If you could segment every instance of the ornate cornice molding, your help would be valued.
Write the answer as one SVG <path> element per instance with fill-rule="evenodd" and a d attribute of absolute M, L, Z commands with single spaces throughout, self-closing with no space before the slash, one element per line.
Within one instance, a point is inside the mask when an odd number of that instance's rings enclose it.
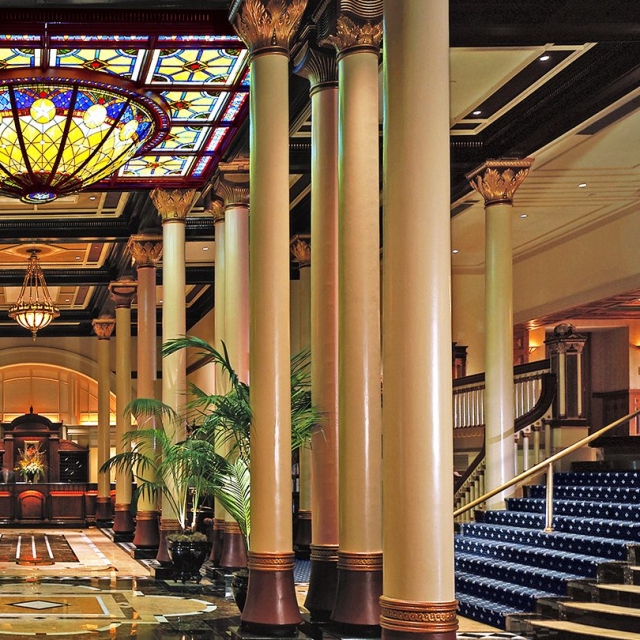
<path fill-rule="evenodd" d="M 339 57 L 353 50 L 367 49 L 378 54 L 383 33 L 381 20 L 376 22 L 355 20 L 345 14 L 341 14 L 337 19 L 335 33 L 327 36 L 318 43 L 321 46 L 333 46 L 337 51 Z"/>
<path fill-rule="evenodd" d="M 99 341 L 100 340 L 109 340 L 112 334 L 115 327 L 115 319 L 112 317 L 100 317 L 93 320 L 92 323 L 93 329 Z"/>
<path fill-rule="evenodd" d="M 237 33 L 247 46 L 252 56 L 259 52 L 266 51 L 280 51 L 288 53 L 291 41 L 295 35 L 298 28 L 308 0 L 245 0 L 232 18 L 232 23 Z"/>
<path fill-rule="evenodd" d="M 458 603 L 456 600 L 447 602 L 429 602 L 409 601 L 390 598 L 382 595 L 380 599 L 381 612 L 380 623 L 382 628 L 400 632 L 431 634 L 442 634 L 456 631 L 458 627 L 456 612 Z"/>
<path fill-rule="evenodd" d="M 151 192 L 150 196 L 160 215 L 163 223 L 172 220 L 185 220 L 192 206 L 195 194 L 195 189 L 177 189 L 170 191 L 157 188 Z"/>
<path fill-rule="evenodd" d="M 483 196 L 485 205 L 500 204 L 513 204 L 513 198 L 517 189 L 527 176 L 534 161 L 533 157 L 522 159 L 504 159 L 488 160 L 479 167 L 465 175 L 473 189 Z"/>
<path fill-rule="evenodd" d="M 132 301 L 137 289 L 137 282 L 129 279 L 120 279 L 109 284 L 109 290 L 111 297 L 115 304 L 116 308 L 130 308 Z"/>
<path fill-rule="evenodd" d="M 381 20 L 383 15 L 383 0 L 339 0 L 339 8 L 340 12 L 348 13 L 361 19 L 373 21 Z"/>
<path fill-rule="evenodd" d="M 310 235 L 301 234 L 293 237 L 290 242 L 290 249 L 294 260 L 298 265 L 300 269 L 306 267 L 310 266 L 311 260 L 311 250 Z"/>
<path fill-rule="evenodd" d="M 137 235 L 132 235 L 127 244 L 127 248 L 131 254 L 138 268 L 145 267 L 155 267 L 162 256 L 162 236 L 154 235 L 139 234 Z"/>
<path fill-rule="evenodd" d="M 306 45 L 296 61 L 296 66 L 295 73 L 309 80 L 311 92 L 326 87 L 337 87 L 338 83 L 338 74 L 336 56 L 331 53 L 307 46 Z"/>

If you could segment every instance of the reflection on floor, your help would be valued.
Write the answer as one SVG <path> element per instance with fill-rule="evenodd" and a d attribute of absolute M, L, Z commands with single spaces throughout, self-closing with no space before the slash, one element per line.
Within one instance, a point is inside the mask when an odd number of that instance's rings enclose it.
<path fill-rule="evenodd" d="M 175 640 L 218 639 L 231 640 L 231 632 L 240 625 L 239 612 L 232 599 L 224 594 L 224 585 L 216 585 L 204 577 L 199 585 L 157 581 L 150 578 L 148 569 L 110 541 L 99 529 L 57 530 L 52 533 L 65 535 L 79 562 L 57 562 L 52 565 L 21 565 L 14 559 L 0 558 L 0 640 L 54 636 L 107 640 L 134 638 L 141 640 Z M 462 619 L 458 640 L 470 638 L 492 638 L 493 629 Z M 301 582 L 296 588 L 300 602 L 304 601 L 307 585 Z M 1 529 L 2 535 L 31 534 L 24 530 Z M 302 581 L 306 578 L 304 565 L 297 574 Z M 502 631 L 498 638 L 511 637 Z"/>

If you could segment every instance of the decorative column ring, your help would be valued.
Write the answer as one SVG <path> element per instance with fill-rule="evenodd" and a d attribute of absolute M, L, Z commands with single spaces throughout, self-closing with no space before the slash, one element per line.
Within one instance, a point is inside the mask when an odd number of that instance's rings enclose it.
<path fill-rule="evenodd" d="M 483 196 L 485 207 L 496 204 L 513 204 L 513 198 L 517 189 L 527 176 L 535 158 L 528 157 L 523 159 L 491 159 L 466 175 L 466 177 L 473 189 Z"/>

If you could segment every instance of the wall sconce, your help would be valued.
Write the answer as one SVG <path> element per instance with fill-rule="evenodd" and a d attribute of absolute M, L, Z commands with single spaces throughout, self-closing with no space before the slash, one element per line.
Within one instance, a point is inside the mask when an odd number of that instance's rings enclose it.
<path fill-rule="evenodd" d="M 539 347 L 541 345 L 530 345 L 528 348 L 529 354 L 531 354 L 536 351 Z"/>

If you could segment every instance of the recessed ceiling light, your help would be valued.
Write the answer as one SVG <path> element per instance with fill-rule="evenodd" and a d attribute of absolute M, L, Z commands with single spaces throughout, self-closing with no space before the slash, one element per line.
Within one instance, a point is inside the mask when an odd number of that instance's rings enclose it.
<path fill-rule="evenodd" d="M 89 198 L 89 200 L 93 201 L 97 198 L 96 197 L 95 195 L 91 195 Z"/>
<path fill-rule="evenodd" d="M 204 251 L 208 251 L 209 249 L 209 247 L 205 246 L 206 247 L 202 247 L 203 252 Z"/>
<path fill-rule="evenodd" d="M 76 256 L 75 259 L 76 260 L 80 260 L 81 259 L 80 256 Z"/>
<path fill-rule="evenodd" d="M 550 56 L 548 55 L 542 55 L 539 59 L 539 60 L 545 62 L 543 61 L 548 61 L 550 58 Z"/>
<path fill-rule="evenodd" d="M 70 302 L 70 299 L 65 299 L 65 302 L 68 303 Z"/>
<path fill-rule="evenodd" d="M 520 214 L 520 218 L 524 218 L 523 219 L 528 217 L 528 214 Z"/>
<path fill-rule="evenodd" d="M 482 111 L 480 110 L 476 110 L 472 112 L 472 115 L 477 116 L 481 115 L 482 113 Z"/>
<path fill-rule="evenodd" d="M 459 250 L 458 249 L 454 249 L 453 248 L 452 253 L 455 254 L 459 253 Z"/>
<path fill-rule="evenodd" d="M 578 184 L 578 187 L 581 188 L 586 188 L 587 186 L 587 184 L 585 183 L 582 183 Z"/>

